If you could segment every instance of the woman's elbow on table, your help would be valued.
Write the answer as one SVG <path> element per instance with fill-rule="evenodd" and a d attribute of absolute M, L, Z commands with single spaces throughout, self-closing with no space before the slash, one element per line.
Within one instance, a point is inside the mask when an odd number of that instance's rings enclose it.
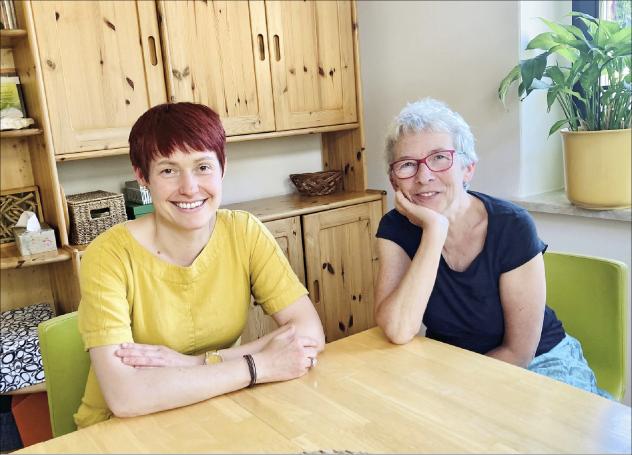
<path fill-rule="evenodd" d="M 374 316 L 376 323 L 382 330 L 387 338 L 391 343 L 401 345 L 409 343 L 417 335 L 418 331 L 407 327 L 404 327 L 400 324 L 396 324 L 385 311 L 380 311 L 380 305 L 376 305 Z"/>

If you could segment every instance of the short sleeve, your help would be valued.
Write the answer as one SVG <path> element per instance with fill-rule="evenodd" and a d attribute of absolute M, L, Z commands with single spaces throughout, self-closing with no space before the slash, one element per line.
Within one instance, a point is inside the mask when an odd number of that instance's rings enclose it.
<path fill-rule="evenodd" d="M 101 238 L 95 240 L 86 251 L 83 256 L 80 269 L 81 300 L 78 311 L 78 319 L 79 329 L 86 350 L 95 347 L 116 344 L 133 341 L 131 326 L 130 307 L 127 298 L 127 275 L 124 264 L 117 252 L 116 239 L 110 235 L 106 235 Z"/>
<path fill-rule="evenodd" d="M 287 307 L 301 297 L 309 293 L 296 276 L 282 250 L 272 235 L 264 225 L 252 215 L 248 214 L 246 225 L 245 240 L 250 252 L 250 274 L 251 292 L 257 304 L 261 305 L 266 314 L 271 315 Z"/>
<path fill-rule="evenodd" d="M 503 273 L 513 270 L 523 265 L 540 253 L 544 253 L 548 246 L 539 238 L 534 221 L 526 210 L 520 209 L 514 212 L 509 218 L 502 237 L 503 244 L 499 248 L 503 253 L 500 258 L 500 271 Z"/>
<path fill-rule="evenodd" d="M 402 248 L 412 260 L 420 244 L 422 232 L 421 228 L 413 224 L 404 216 L 394 209 L 383 216 L 379 224 L 376 237 L 392 241 Z"/>

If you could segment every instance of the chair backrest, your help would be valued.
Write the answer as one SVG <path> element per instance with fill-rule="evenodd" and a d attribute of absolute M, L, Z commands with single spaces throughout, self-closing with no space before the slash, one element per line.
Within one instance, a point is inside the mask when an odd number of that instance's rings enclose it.
<path fill-rule="evenodd" d="M 626 335 L 628 328 L 626 313 L 627 283 L 627 265 L 618 261 L 594 257 L 553 252 L 546 252 L 544 256 L 547 287 L 547 303 L 556 313 L 563 324 L 567 333 L 576 338 L 581 342 L 585 357 L 596 375 L 598 386 L 607 391 L 616 399 L 621 400 L 625 393 L 628 356 L 626 352 Z"/>
<path fill-rule="evenodd" d="M 77 313 L 73 312 L 48 320 L 38 325 L 38 333 L 44 369 L 53 438 L 76 430 L 73 414 L 78 410 L 84 392 L 90 365 L 89 355 L 84 349 L 83 343 L 78 330 L 77 319 Z"/>

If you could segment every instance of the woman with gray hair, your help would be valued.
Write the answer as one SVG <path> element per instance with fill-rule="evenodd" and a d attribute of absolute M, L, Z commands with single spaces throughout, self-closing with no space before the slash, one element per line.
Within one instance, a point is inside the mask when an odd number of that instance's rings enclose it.
<path fill-rule="evenodd" d="M 382 218 L 377 234 L 380 265 L 375 298 L 375 319 L 392 343 L 405 344 L 417 335 L 423 322 L 428 337 L 520 366 L 604 396 L 609 396 L 597 387 L 595 377 L 583 356 L 579 342 L 566 334 L 554 311 L 547 306 L 543 254 L 548 246 L 539 239 L 534 223 L 527 211 L 509 202 L 467 189 L 478 161 L 470 128 L 460 115 L 452 111 L 442 102 L 428 98 L 406 106 L 394 120 L 386 140 L 386 151 L 389 178 L 395 191 L 395 208 Z"/>

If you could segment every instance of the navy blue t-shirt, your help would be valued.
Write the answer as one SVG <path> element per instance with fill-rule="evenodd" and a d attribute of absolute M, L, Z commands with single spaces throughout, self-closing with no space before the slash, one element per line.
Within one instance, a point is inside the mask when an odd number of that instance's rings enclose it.
<path fill-rule="evenodd" d="M 434 287 L 422 320 L 427 329 L 427 337 L 483 354 L 501 345 L 504 337 L 504 318 L 499 292 L 499 276 L 524 264 L 541 252 L 545 253 L 547 246 L 538 237 L 534 223 L 527 211 L 509 202 L 480 193 L 469 191 L 471 195 L 482 201 L 488 214 L 487 233 L 483 249 L 466 270 L 462 272 L 453 271 L 441 256 Z M 401 247 L 412 260 L 421 242 L 422 229 L 414 225 L 404 216 L 395 210 L 391 210 L 381 220 L 376 237 L 393 241 Z M 541 337 L 535 356 L 546 353 L 562 340 L 565 334 L 562 324 L 557 318 L 553 310 L 546 306 Z"/>

